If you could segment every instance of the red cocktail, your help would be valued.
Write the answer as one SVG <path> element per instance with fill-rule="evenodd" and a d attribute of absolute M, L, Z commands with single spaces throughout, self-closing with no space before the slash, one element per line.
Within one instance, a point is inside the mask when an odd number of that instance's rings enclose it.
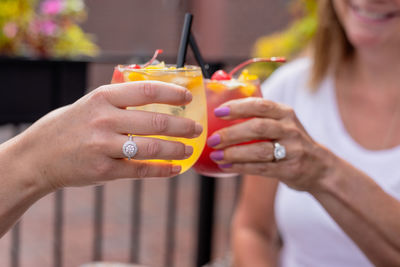
<path fill-rule="evenodd" d="M 247 70 L 243 70 L 241 74 L 238 78 L 232 78 L 233 74 L 247 64 L 255 62 L 284 62 L 284 58 L 276 58 L 258 59 L 252 59 L 241 64 L 228 74 L 223 71 L 218 71 L 213 75 L 211 79 L 205 79 L 207 102 L 208 126 L 208 137 L 212 135 L 215 131 L 224 128 L 245 120 L 224 120 L 219 118 L 214 115 L 214 109 L 218 107 L 229 100 L 250 97 L 261 97 L 260 82 L 257 76 L 250 74 Z M 210 160 L 209 154 L 215 150 L 207 145 L 203 151 L 200 157 L 193 167 L 199 173 L 207 176 L 216 177 L 223 177 L 232 176 L 232 174 L 228 174 L 223 172 L 214 161 Z"/>

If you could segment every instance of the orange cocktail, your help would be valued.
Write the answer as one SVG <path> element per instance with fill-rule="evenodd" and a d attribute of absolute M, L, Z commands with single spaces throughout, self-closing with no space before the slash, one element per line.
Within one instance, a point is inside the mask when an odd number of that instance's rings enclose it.
<path fill-rule="evenodd" d="M 154 65 L 149 64 L 144 66 L 134 65 L 126 66 L 120 65 L 115 68 L 112 81 L 113 83 L 128 82 L 151 80 L 161 81 L 176 84 L 184 87 L 191 91 L 193 97 L 191 102 L 184 106 L 176 106 L 164 104 L 152 104 L 136 107 L 129 107 L 127 108 L 152 112 L 156 112 L 179 116 L 191 119 L 199 123 L 203 126 L 203 132 L 199 137 L 191 139 L 165 136 L 149 136 L 167 140 L 178 141 L 193 147 L 194 152 L 188 159 L 180 160 L 156 160 L 163 161 L 183 166 L 181 172 L 182 173 L 189 169 L 198 159 L 205 145 L 207 134 L 207 125 L 206 98 L 201 70 L 198 66 L 186 66 L 182 68 L 177 68 L 173 65 L 167 65 L 161 63 Z"/>

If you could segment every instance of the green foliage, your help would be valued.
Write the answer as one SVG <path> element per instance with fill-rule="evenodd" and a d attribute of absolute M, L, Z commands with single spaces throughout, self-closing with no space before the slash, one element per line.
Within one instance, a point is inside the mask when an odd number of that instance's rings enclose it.
<path fill-rule="evenodd" d="M 253 57 L 266 57 L 281 56 L 285 57 L 289 60 L 303 51 L 315 33 L 317 26 L 317 4 L 316 0 L 295 0 L 290 3 L 289 7 L 294 18 L 287 28 L 280 32 L 277 32 L 270 35 L 259 38 L 254 45 Z M 264 79 L 270 75 L 280 64 L 256 64 L 251 68 L 251 72 L 257 74 L 262 79 Z"/>
<path fill-rule="evenodd" d="M 57 57 L 75 57 L 84 55 L 93 56 L 98 52 L 98 48 L 92 41 L 91 36 L 83 32 L 77 24 L 86 18 L 86 12 L 83 0 L 0 0 L 0 54 L 11 56 L 25 56 L 50 58 Z"/>

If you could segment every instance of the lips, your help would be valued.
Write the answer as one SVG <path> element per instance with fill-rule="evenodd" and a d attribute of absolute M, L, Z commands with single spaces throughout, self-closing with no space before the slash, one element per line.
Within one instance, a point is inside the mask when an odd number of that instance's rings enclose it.
<path fill-rule="evenodd" d="M 359 17 L 365 20 L 371 21 L 378 22 L 386 21 L 396 16 L 400 16 L 400 10 L 396 11 L 376 11 L 369 8 L 364 8 L 355 4 L 349 1 L 349 5 L 351 8 L 355 13 Z"/>

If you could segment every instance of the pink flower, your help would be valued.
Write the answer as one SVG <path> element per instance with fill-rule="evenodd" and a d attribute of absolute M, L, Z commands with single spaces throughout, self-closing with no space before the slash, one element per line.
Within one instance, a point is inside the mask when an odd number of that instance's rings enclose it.
<path fill-rule="evenodd" d="M 46 20 L 39 23 L 39 28 L 40 32 L 44 34 L 45 35 L 51 36 L 52 35 L 56 32 L 57 28 L 57 24 L 54 22 L 50 20 Z"/>
<path fill-rule="evenodd" d="M 13 22 L 8 22 L 10 23 L 5 24 L 3 28 L 3 31 L 4 35 L 11 39 L 15 37 L 16 36 L 18 32 L 18 28 L 17 24 Z"/>
<path fill-rule="evenodd" d="M 63 1 L 61 0 L 46 0 L 42 2 L 41 7 L 41 12 L 42 14 L 51 15 L 55 15 L 61 12 L 63 8 Z"/>

